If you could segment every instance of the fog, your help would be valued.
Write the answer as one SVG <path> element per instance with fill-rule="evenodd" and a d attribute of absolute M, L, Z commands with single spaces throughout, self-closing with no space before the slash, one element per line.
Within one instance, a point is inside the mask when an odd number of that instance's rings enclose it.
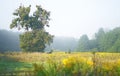
<path fill-rule="evenodd" d="M 20 50 L 19 43 L 19 33 L 15 32 L 8 31 L 4 30 L 0 30 L 0 51 L 3 51 L 1 52 L 6 51 L 19 51 Z"/>
<path fill-rule="evenodd" d="M 19 42 L 19 34 L 21 33 L 15 32 L 4 30 L 0 30 L 0 50 L 1 52 L 12 51 L 20 51 Z M 78 39 L 77 39 L 70 37 L 61 37 L 63 36 L 60 37 L 56 36 L 58 37 L 55 36 L 53 40 L 53 43 L 49 46 L 47 50 L 51 49 L 64 51 L 73 50 L 76 48 Z"/>

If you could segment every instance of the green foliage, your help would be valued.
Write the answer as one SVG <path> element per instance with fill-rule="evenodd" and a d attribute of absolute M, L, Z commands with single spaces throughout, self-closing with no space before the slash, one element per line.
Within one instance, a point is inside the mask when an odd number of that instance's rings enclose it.
<path fill-rule="evenodd" d="M 21 47 L 23 51 L 27 51 L 31 52 L 36 51 L 40 52 L 44 52 L 44 48 L 46 47 L 45 44 L 51 45 L 50 44 L 52 41 L 53 36 L 52 36 L 47 32 L 46 32 L 43 30 L 37 30 L 35 31 L 31 31 L 23 33 L 25 34 L 20 35 L 20 47 Z"/>
<path fill-rule="evenodd" d="M 50 26 L 48 24 L 49 22 L 48 21 L 50 20 L 49 15 L 50 17 L 50 12 L 47 11 L 40 6 L 36 5 L 37 10 L 34 12 L 32 16 L 30 16 L 30 12 L 31 4 L 29 7 L 19 6 L 20 7 L 16 10 L 15 11 L 13 14 L 13 15 L 18 16 L 14 19 L 13 20 L 10 26 L 11 29 L 15 27 L 17 27 L 19 31 L 21 28 L 22 28 L 26 30 L 29 30 L 30 28 L 30 30 L 43 29 L 45 25 L 48 26 Z"/>
<path fill-rule="evenodd" d="M 97 33 L 95 33 L 96 42 L 98 50 L 99 51 L 104 51 L 104 44 L 105 40 L 104 42 L 105 38 L 105 33 L 103 28 L 100 28 Z"/>
<path fill-rule="evenodd" d="M 100 28 L 96 34 L 95 32 L 95 38 L 90 40 L 86 37 L 88 36 L 83 35 L 79 40 L 78 46 L 78 50 L 83 51 L 90 51 L 88 50 L 93 51 L 95 48 L 96 51 L 100 51 L 115 52 L 120 52 L 119 49 L 120 51 L 120 27 L 118 27 L 114 29 L 107 32 L 105 32 L 103 28 Z"/>
<path fill-rule="evenodd" d="M 31 52 L 36 51 L 43 52 L 43 51 L 46 46 L 47 45 L 45 44 L 50 45 L 51 41 L 52 43 L 53 38 L 52 34 L 51 36 L 48 32 L 46 32 L 44 27 L 46 26 L 49 27 L 48 22 L 49 24 L 50 17 L 49 19 L 50 14 L 51 13 L 47 11 L 40 6 L 36 5 L 37 10 L 33 13 L 34 14 L 30 16 L 30 12 L 31 4 L 29 7 L 19 6 L 19 8 L 12 14 L 17 17 L 15 19 L 14 18 L 10 26 L 11 29 L 17 27 L 19 31 L 21 29 L 27 30 L 26 31 L 26 32 L 20 35 L 20 46 L 23 51 L 29 51 Z"/>
<path fill-rule="evenodd" d="M 82 36 L 79 41 L 77 50 L 80 51 L 85 51 L 89 50 L 89 39 L 87 35 L 82 35 Z"/>
<path fill-rule="evenodd" d="M 39 64 L 39 65 L 35 63 L 34 65 L 33 63 L 34 71 L 36 74 L 36 76 L 46 76 L 46 71 L 42 64 Z"/>

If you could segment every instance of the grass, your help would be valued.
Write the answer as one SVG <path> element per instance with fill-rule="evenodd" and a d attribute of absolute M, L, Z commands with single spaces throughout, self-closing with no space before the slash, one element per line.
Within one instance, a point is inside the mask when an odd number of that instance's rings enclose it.
<path fill-rule="evenodd" d="M 52 54 L 40 53 L 37 52 L 31 53 L 14 52 L 12 53 L 9 52 L 9 53 L 0 54 L 0 71 L 19 71 L 23 70 L 23 71 L 27 70 L 30 71 L 34 71 L 38 73 L 35 75 L 42 76 L 76 76 L 119 76 L 120 74 L 120 53 L 95 53 L 95 54 L 88 52 L 72 52 L 71 54 L 67 54 L 63 52 L 53 52 Z"/>
<path fill-rule="evenodd" d="M 28 63 L 20 62 L 0 62 L 0 71 L 20 71 L 24 70 L 22 71 L 28 70 L 32 70 L 32 64 Z"/>

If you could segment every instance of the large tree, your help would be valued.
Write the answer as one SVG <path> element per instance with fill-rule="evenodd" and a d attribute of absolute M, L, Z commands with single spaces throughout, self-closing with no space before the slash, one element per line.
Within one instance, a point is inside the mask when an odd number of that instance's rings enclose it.
<path fill-rule="evenodd" d="M 19 29 L 17 30 L 24 29 L 25 31 L 24 33 L 20 35 L 20 46 L 23 51 L 28 51 L 32 52 L 35 51 L 44 52 L 44 50 L 46 46 L 46 45 L 50 45 L 50 44 L 53 40 L 53 35 L 50 35 L 47 31 L 46 33 L 45 26 L 49 27 L 48 22 L 49 24 L 50 17 L 49 19 L 50 14 L 51 13 L 47 11 L 40 6 L 36 5 L 37 10 L 31 15 L 30 14 L 31 8 L 31 4 L 29 7 L 19 6 L 19 8 L 15 10 L 15 12 L 13 14 L 15 17 L 16 15 L 15 20 L 14 18 L 10 26 L 11 29 L 16 27 L 17 28 Z"/>

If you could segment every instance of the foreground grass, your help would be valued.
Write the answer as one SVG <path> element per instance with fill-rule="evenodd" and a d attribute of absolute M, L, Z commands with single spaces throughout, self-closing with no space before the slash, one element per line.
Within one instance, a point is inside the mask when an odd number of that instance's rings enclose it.
<path fill-rule="evenodd" d="M 95 53 L 83 52 L 85 53 L 75 52 L 70 54 L 66 54 L 63 52 L 55 52 L 51 54 L 41 53 L 36 52 L 34 53 L 26 53 L 18 52 L 20 53 L 15 52 L 13 53 L 8 53 L 0 54 L 0 71 L 2 70 L 7 71 L 18 70 L 30 70 L 35 71 L 36 75 L 39 76 L 120 76 L 120 53 Z"/>

